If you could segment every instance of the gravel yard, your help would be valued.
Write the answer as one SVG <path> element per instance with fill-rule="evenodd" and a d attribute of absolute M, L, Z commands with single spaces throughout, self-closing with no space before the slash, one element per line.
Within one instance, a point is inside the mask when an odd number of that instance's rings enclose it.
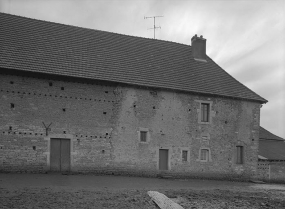
<path fill-rule="evenodd" d="M 13 176 L 11 180 L 16 179 L 14 183 L 9 182 L 9 174 L 4 174 L 7 176 L 0 175 L 0 208 L 57 208 L 146 208 L 148 209 L 157 208 L 150 198 L 147 194 L 148 190 L 158 191 L 164 194 L 185 208 L 251 208 L 285 208 L 285 187 L 282 185 L 275 186 L 269 185 L 246 184 L 234 182 L 232 187 L 229 182 L 223 182 L 230 185 L 222 187 L 223 181 L 204 181 L 196 180 L 204 185 L 200 188 L 194 184 L 188 188 L 179 186 L 180 183 L 189 184 L 188 180 L 184 182 L 172 180 L 165 180 L 161 181 L 163 185 L 158 185 L 148 189 L 140 187 L 135 189 L 130 186 L 126 189 L 118 184 L 114 187 L 107 185 L 104 187 L 85 186 L 82 182 L 76 186 L 74 185 L 70 186 L 63 183 L 59 184 L 61 181 L 48 185 L 44 183 L 39 183 L 50 177 L 41 177 L 36 180 L 29 186 L 27 181 L 33 180 L 33 175 L 21 184 L 18 177 L 22 177 L 20 174 Z M 139 178 L 123 177 L 116 180 L 124 184 L 124 180 L 135 181 L 139 181 Z M 148 179 L 142 178 L 142 181 L 159 181 L 159 179 Z M 109 183 L 113 181 L 113 185 L 117 177 L 111 177 Z M 71 179 L 76 180 L 81 178 L 77 176 Z M 213 184 L 217 184 L 217 189 L 213 188 Z M 172 184 L 179 185 L 173 188 Z M 98 178 L 89 176 L 87 180 L 91 178 Z M 209 183 L 209 189 L 206 188 Z M 167 186 L 165 182 L 169 182 Z M 59 175 L 58 178 L 63 178 Z"/>

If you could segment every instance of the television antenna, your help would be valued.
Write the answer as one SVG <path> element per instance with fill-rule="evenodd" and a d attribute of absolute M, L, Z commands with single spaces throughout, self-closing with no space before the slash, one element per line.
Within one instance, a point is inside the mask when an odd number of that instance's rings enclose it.
<path fill-rule="evenodd" d="M 149 28 L 149 29 L 153 29 L 154 31 L 154 40 L 155 38 L 155 30 L 159 28 L 160 29 L 162 28 L 160 26 L 158 27 L 155 26 L 155 18 L 158 17 L 164 17 L 162 16 L 154 16 L 146 17 L 145 15 L 144 19 L 146 19 L 153 18 L 154 20 L 154 27 L 153 28 Z"/>

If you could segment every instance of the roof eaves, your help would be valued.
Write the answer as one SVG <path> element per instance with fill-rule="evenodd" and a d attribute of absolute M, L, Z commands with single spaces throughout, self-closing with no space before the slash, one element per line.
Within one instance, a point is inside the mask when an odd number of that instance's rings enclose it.
<path fill-rule="evenodd" d="M 25 72 L 37 73 L 44 74 L 60 76 L 77 78 L 82 79 L 87 79 L 94 80 L 111 82 L 125 84 L 133 86 L 140 86 L 154 88 L 166 89 L 171 91 L 175 90 L 176 91 L 194 94 L 198 95 L 200 94 L 206 96 L 218 97 L 222 97 L 230 99 L 239 100 L 249 101 L 261 103 L 261 101 L 256 99 L 251 99 L 244 97 L 235 97 L 221 93 L 217 94 L 206 91 L 190 91 L 185 88 L 178 88 L 174 86 L 165 87 L 165 86 L 157 84 L 155 85 L 139 83 L 130 82 L 126 81 L 121 81 L 117 79 L 113 79 L 111 78 L 105 79 L 98 76 L 97 78 L 90 77 L 78 75 L 79 74 L 73 74 L 69 73 L 67 74 L 60 72 L 62 73 L 47 72 L 49 71 L 43 72 L 37 72 L 31 69 L 15 69 L 17 70 Z"/>
<path fill-rule="evenodd" d="M 267 158 L 266 158 L 260 155 L 258 155 L 258 158 L 264 160 L 269 159 Z"/>
<path fill-rule="evenodd" d="M 226 73 L 233 79 L 237 81 L 238 83 L 246 88 L 260 98 L 261 99 L 255 100 L 258 101 L 262 104 L 265 104 L 269 101 L 265 99 L 256 93 L 240 82 L 232 76 L 226 71 L 224 69 L 225 73 Z M 207 56 L 208 58 L 212 60 L 214 64 L 218 66 L 219 68 L 223 70 L 213 59 Z"/>

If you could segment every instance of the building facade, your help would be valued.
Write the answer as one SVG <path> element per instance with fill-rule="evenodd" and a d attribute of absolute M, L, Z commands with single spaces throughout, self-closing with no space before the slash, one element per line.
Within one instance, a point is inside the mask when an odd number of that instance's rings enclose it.
<path fill-rule="evenodd" d="M 150 60 L 142 62 L 143 56 L 133 58 L 137 66 L 125 67 L 123 73 L 119 67 L 113 68 L 114 60 L 121 59 L 121 64 L 130 59 L 129 42 L 119 42 L 128 46 L 125 50 L 126 58 L 120 59 L 121 54 L 117 52 L 117 57 L 103 62 L 104 69 L 98 65 L 102 62 L 87 63 L 93 69 L 89 71 L 87 65 L 82 68 L 72 70 L 73 58 L 69 60 L 61 60 L 57 66 L 53 66 L 55 62 L 52 57 L 45 59 L 26 58 L 21 60 L 25 50 L 16 47 L 21 56 L 16 56 L 7 49 L 13 50 L 12 44 L 6 43 L 11 39 L 3 33 L 7 40 L 1 53 L 0 94 L 0 172 L 44 172 L 48 171 L 65 172 L 82 172 L 154 176 L 159 175 L 171 175 L 185 177 L 234 178 L 248 179 L 254 177 L 257 169 L 260 113 L 260 106 L 267 101 L 242 85 L 219 68 L 205 53 L 206 40 L 195 35 L 192 39 L 192 47 L 168 42 L 114 34 L 106 32 L 104 38 L 110 36 L 110 41 L 117 37 L 138 43 L 146 41 L 162 51 L 166 49 L 172 52 L 175 48 L 178 57 L 189 56 L 190 63 L 175 59 L 169 69 L 164 72 L 161 66 L 146 65 Z M 50 23 L 5 14 L 1 14 L 8 26 L 22 20 L 35 25 L 44 25 L 48 27 Z M 180 69 L 190 81 L 189 86 L 181 86 L 182 78 L 178 76 Z M 54 47 L 54 53 L 67 53 L 67 57 L 75 51 L 69 52 L 68 48 L 60 52 Z M 52 23 L 57 27 L 78 30 L 79 28 Z M 155 63 L 160 62 L 165 64 L 166 57 L 156 57 Z M 104 54 L 111 47 L 111 54 L 116 48 L 104 45 Z M 156 79 L 155 69 L 159 67 L 161 70 Z M 102 51 L 93 56 L 100 60 Z M 42 48 L 44 58 L 48 49 Z M 37 43 L 36 47 L 41 48 L 42 43 Z M 180 66 L 188 68 L 190 64 L 189 72 Z M 89 29 L 79 29 L 88 33 Z M 139 74 L 133 74 L 136 68 Z M 79 63 L 84 63 L 84 56 Z M 154 51 L 146 52 L 155 55 Z M 214 73 L 214 78 L 208 75 Z M 212 85 L 211 81 L 219 83 Z M 107 62 L 113 63 L 109 67 Z M 96 35 L 98 31 L 92 31 Z M 65 47 L 69 47 L 68 42 Z M 146 51 L 142 46 L 142 51 Z"/>

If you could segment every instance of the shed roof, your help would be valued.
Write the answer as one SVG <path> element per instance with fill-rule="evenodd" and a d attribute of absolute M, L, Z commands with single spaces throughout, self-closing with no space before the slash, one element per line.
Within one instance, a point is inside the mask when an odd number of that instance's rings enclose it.
<path fill-rule="evenodd" d="M 285 141 L 284 139 L 273 134 L 267 130 L 262 127 L 260 127 L 260 133 L 259 139 L 260 137 L 259 146 L 259 156 L 261 156 L 260 159 L 265 158 L 268 160 L 285 160 Z"/>
<path fill-rule="evenodd" d="M 272 141 L 267 140 L 263 140 L 259 142 L 259 155 L 269 160 L 285 160 L 285 141 L 274 140 Z"/>
<path fill-rule="evenodd" d="M 260 127 L 259 134 L 259 139 L 264 140 L 279 140 L 284 141 L 284 139 L 280 137 L 275 135 L 262 127 Z"/>
<path fill-rule="evenodd" d="M 96 30 L 60 24 L 2 13 L 0 13 L 0 68 L 74 77 L 116 82 L 128 84 L 177 90 L 196 93 L 208 94 L 247 100 L 251 100 L 262 103 L 266 103 L 266 100 L 239 82 L 231 76 L 219 66 L 210 58 L 206 57 L 207 62 L 203 62 L 195 61 L 192 55 L 191 46 L 172 42 L 131 36 Z"/>

